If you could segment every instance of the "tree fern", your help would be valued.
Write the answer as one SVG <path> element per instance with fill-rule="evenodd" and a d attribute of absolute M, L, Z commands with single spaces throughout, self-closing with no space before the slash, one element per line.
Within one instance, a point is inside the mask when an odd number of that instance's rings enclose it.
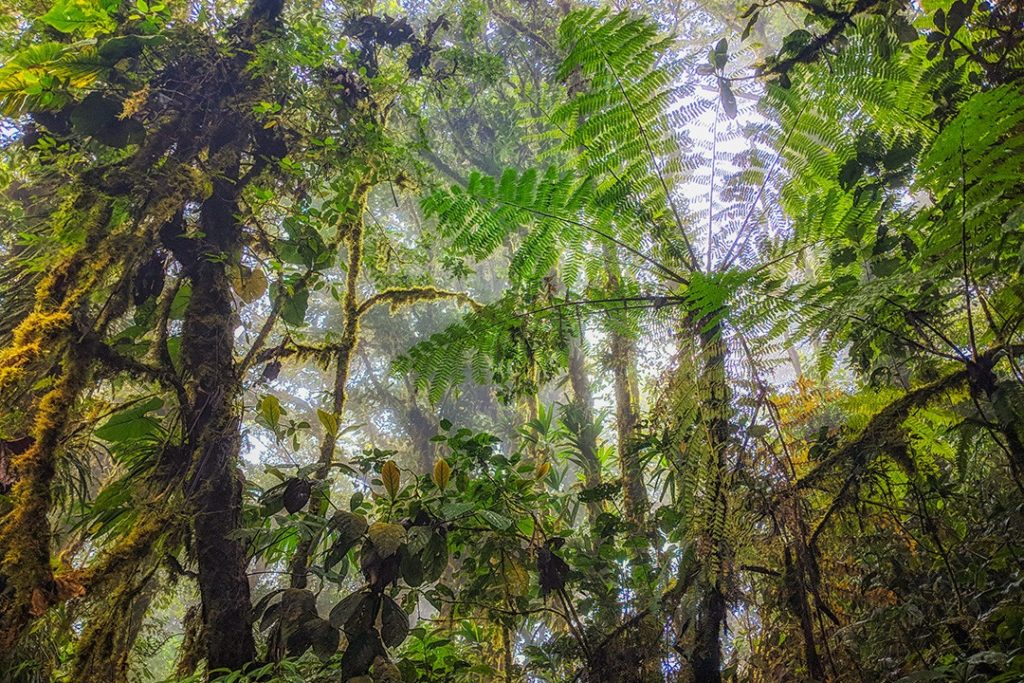
<path fill-rule="evenodd" d="M 941 352 L 955 357 L 959 351 L 940 339 L 939 328 L 954 336 L 961 332 L 943 317 L 955 314 L 950 303 L 963 294 L 964 268 L 980 281 L 1005 271 L 1006 264 L 994 264 L 995 254 L 1017 239 L 1020 160 L 1021 93 L 1009 85 L 973 96 L 949 122 L 929 118 L 934 92 L 960 88 L 954 71 L 929 59 L 924 40 L 900 51 L 891 27 L 877 16 L 859 21 L 844 49 L 826 67 L 801 70 L 789 90 L 772 90 L 769 101 L 782 129 L 790 131 L 781 152 L 787 177 L 779 198 L 793 220 L 795 242 L 808 248 L 822 286 L 806 286 L 800 318 L 805 332 L 858 328 L 853 342 L 870 356 L 877 352 L 876 338 L 884 337 L 907 350 L 939 344 Z M 878 327 L 864 327 L 865 321 L 877 321 Z"/>

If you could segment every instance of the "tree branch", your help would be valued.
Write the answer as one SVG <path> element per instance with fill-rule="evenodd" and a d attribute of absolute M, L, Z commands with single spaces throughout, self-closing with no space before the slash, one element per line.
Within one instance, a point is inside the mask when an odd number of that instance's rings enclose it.
<path fill-rule="evenodd" d="M 365 300 L 359 305 L 357 313 L 360 317 L 379 304 L 388 304 L 392 312 L 404 307 L 420 302 L 452 299 L 469 306 L 478 312 L 484 306 L 464 293 L 444 290 L 430 286 L 416 286 L 405 288 L 391 288 L 378 293 Z"/>

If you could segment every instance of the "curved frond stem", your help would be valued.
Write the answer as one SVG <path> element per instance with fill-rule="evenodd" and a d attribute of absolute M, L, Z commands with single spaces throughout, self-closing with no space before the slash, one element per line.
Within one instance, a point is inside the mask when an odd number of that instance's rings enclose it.
<path fill-rule="evenodd" d="M 780 166 L 782 158 L 788 146 L 794 132 L 797 128 L 802 112 L 797 117 L 797 118 L 782 144 L 777 151 L 772 165 L 759 187 L 755 196 L 721 264 L 721 269 L 729 269 L 733 264 L 734 258 L 738 258 L 745 248 L 751 234 L 747 230 L 755 209 L 760 202 L 769 182 Z"/>
<path fill-rule="evenodd" d="M 716 100 L 716 105 L 714 122 L 712 130 L 712 141 L 710 179 L 708 194 L 708 215 L 706 255 L 705 272 L 710 274 L 712 266 L 713 238 L 714 210 L 714 197 L 717 163 L 717 153 L 718 131 L 719 120 L 721 111 L 721 105 L 720 101 Z"/>
<path fill-rule="evenodd" d="M 605 56 L 604 62 L 616 81 L 618 87 L 638 127 L 651 160 L 652 169 L 656 175 L 665 194 L 665 198 L 673 215 L 676 225 L 687 252 L 690 263 L 688 264 L 691 270 L 699 270 L 699 260 L 689 240 L 680 214 L 664 176 L 650 141 L 649 135 L 629 96 L 621 79 L 615 69 Z"/>
<path fill-rule="evenodd" d="M 964 166 L 964 128 L 961 123 L 959 141 L 960 179 L 960 194 L 961 204 L 960 209 L 962 272 L 968 331 L 972 359 L 977 360 L 977 346 L 973 321 L 972 302 L 970 287 L 970 273 L 967 247 L 966 196 L 966 170 Z"/>

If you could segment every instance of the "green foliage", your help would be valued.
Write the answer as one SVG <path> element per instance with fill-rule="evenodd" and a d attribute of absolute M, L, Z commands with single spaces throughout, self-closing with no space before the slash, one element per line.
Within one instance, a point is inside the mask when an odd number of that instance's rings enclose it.
<path fill-rule="evenodd" d="M 0 19 L 0 112 L 5 116 L 0 221 L 0 678 L 16 681 L 198 679 L 377 682 L 759 680 L 1014 681 L 1022 672 L 1021 510 L 1024 452 L 1021 367 L 1024 117 L 1019 3 L 790 2 L 703 8 L 697 19 L 653 2 L 651 16 L 557 3 L 481 2 L 411 3 L 371 12 L 358 3 L 59 0 Z"/>
<path fill-rule="evenodd" d="M 71 99 L 66 88 L 82 89 L 87 87 L 107 71 L 113 63 L 105 59 L 92 43 L 71 45 L 55 42 L 34 44 L 26 48 L 7 62 L 0 73 L 0 110 L 6 116 L 16 116 L 30 111 L 59 109 Z"/>
<path fill-rule="evenodd" d="M 557 79 L 568 84 L 569 95 L 553 112 L 548 136 L 558 141 L 559 155 L 568 160 L 563 166 L 522 172 L 506 169 L 498 179 L 471 173 L 466 185 L 436 191 L 422 203 L 426 214 L 435 217 L 455 256 L 482 260 L 508 247 L 508 278 L 526 302 L 544 302 L 533 294 L 550 288 L 555 273 L 567 292 L 591 292 L 609 278 L 611 253 L 624 261 L 629 276 L 609 291 L 610 296 L 637 295 L 633 277 L 643 273 L 681 283 L 686 280 L 669 265 L 680 256 L 688 268 L 690 255 L 679 252 L 676 241 L 662 238 L 671 230 L 684 230 L 673 196 L 682 174 L 675 138 L 669 125 L 668 108 L 673 101 L 671 71 L 654 64 L 667 43 L 650 21 L 624 13 L 587 11 L 571 12 L 560 25 L 560 40 L 565 52 Z M 484 359 L 509 357 L 508 347 L 515 348 L 522 321 L 506 317 L 513 309 L 504 301 L 412 349 L 396 366 L 398 372 L 416 371 L 420 386 L 429 385 L 433 402 L 462 380 L 467 363 L 478 381 L 486 376 Z M 666 249 L 667 263 L 648 255 L 654 245 Z M 612 324 L 631 326 L 632 315 L 616 315 Z M 596 301 L 598 310 L 612 309 L 616 300 Z M 500 370 L 494 377 L 507 382 L 511 374 Z M 542 312 L 561 309 L 557 302 L 553 307 L 537 306 Z M 566 307 L 577 305 L 567 296 Z"/>
<path fill-rule="evenodd" d="M 542 175 L 532 170 L 519 174 L 508 168 L 498 180 L 472 173 L 465 189 L 457 187 L 436 192 L 422 203 L 426 216 L 437 216 L 440 231 L 456 254 L 480 260 L 489 256 L 520 232 L 525 233 L 509 260 L 509 276 L 514 282 L 536 285 L 556 263 L 561 247 L 578 245 L 587 226 L 583 225 L 574 217 L 582 214 L 589 201 L 590 189 L 567 174 L 560 174 L 555 167 L 549 167 Z"/>
<path fill-rule="evenodd" d="M 568 83 L 571 97 L 552 115 L 552 121 L 562 135 L 562 150 L 576 155 L 580 173 L 597 184 L 598 206 L 616 207 L 616 236 L 632 246 L 638 244 L 642 229 L 650 230 L 657 239 L 664 230 L 684 230 L 674 194 L 684 172 L 674 132 L 669 122 L 668 112 L 676 97 L 672 66 L 658 63 L 668 43 L 650 20 L 628 14 L 583 10 L 570 14 L 560 27 L 560 41 L 566 54 L 559 71 L 559 79 Z M 686 241 L 685 234 L 674 236 Z"/>

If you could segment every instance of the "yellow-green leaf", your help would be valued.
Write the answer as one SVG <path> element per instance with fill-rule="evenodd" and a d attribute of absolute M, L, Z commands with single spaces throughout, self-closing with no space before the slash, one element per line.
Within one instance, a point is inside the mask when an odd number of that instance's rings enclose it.
<path fill-rule="evenodd" d="M 451 468 L 443 458 L 439 458 L 434 464 L 432 480 L 442 492 L 446 487 L 450 480 L 452 472 Z"/>
<path fill-rule="evenodd" d="M 405 528 L 400 525 L 381 522 L 375 522 L 369 526 L 367 533 L 370 541 L 381 558 L 387 558 L 395 554 L 406 540 L 407 534 Z"/>
<path fill-rule="evenodd" d="M 261 268 L 251 269 L 247 266 L 242 265 L 231 269 L 230 276 L 232 288 L 242 301 L 249 305 L 259 299 L 267 289 L 268 284 L 267 279 Z"/>
<path fill-rule="evenodd" d="M 396 497 L 399 490 L 401 477 L 399 469 L 393 461 L 389 461 L 382 467 L 381 474 L 381 479 L 388 494 L 393 500 Z"/>
<path fill-rule="evenodd" d="M 509 594 L 514 597 L 520 597 L 527 594 L 529 587 L 529 576 L 527 571 L 523 565 L 514 558 L 506 556 L 502 562 L 502 570 L 505 584 Z"/>
<path fill-rule="evenodd" d="M 317 409 L 317 415 L 326 433 L 333 437 L 338 435 L 339 424 L 337 416 L 321 409 Z"/>
<path fill-rule="evenodd" d="M 63 33 L 79 32 L 89 39 L 99 33 L 109 32 L 116 28 L 116 23 L 107 11 L 97 3 L 90 0 L 58 0 L 47 13 L 39 18 L 46 24 Z"/>

